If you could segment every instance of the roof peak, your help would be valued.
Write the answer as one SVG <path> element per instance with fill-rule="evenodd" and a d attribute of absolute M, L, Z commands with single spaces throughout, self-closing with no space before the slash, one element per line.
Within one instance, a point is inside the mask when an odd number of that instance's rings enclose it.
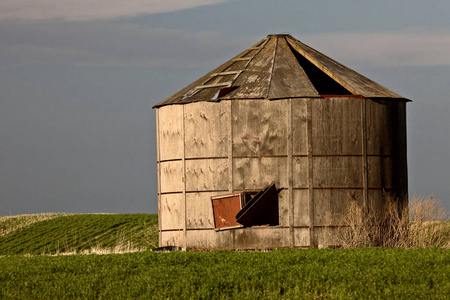
<path fill-rule="evenodd" d="M 254 45 L 165 100 L 153 107 L 158 107 L 173 104 L 181 104 L 200 101 L 212 101 L 250 99 L 273 99 L 311 97 L 321 97 L 321 95 L 357 95 L 369 98 L 381 98 L 406 99 L 308 46 L 286 33 L 270 34 Z"/>
<path fill-rule="evenodd" d="M 288 33 L 280 33 L 278 34 L 269 34 L 267 37 L 291 37 L 292 39 L 292 35 Z"/>

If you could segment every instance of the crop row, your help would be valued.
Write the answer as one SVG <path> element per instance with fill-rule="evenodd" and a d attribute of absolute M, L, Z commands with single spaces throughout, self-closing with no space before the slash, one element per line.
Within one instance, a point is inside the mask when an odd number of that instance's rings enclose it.
<path fill-rule="evenodd" d="M 157 247 L 157 216 L 145 214 L 122 214 L 118 215 L 108 214 L 86 214 L 84 215 L 63 215 L 50 219 L 37 222 L 0 237 L 0 255 L 25 254 L 51 254 L 67 252 L 77 252 L 94 248 L 110 248 L 120 246 L 129 246 L 146 249 Z"/>

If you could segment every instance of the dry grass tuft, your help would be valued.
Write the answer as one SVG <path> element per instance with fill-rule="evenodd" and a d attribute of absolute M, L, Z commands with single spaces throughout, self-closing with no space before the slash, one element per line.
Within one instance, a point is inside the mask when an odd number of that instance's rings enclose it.
<path fill-rule="evenodd" d="M 134 247 L 130 241 L 127 245 L 117 245 L 113 247 L 107 247 L 109 248 L 102 247 L 99 245 L 90 248 L 85 250 L 80 251 L 58 252 L 54 254 L 49 255 L 51 256 L 55 256 L 78 255 L 90 255 L 94 254 L 99 255 L 113 254 L 117 254 L 132 253 L 137 252 L 146 251 L 146 248 Z"/>
<path fill-rule="evenodd" d="M 409 204 L 405 201 L 389 197 L 385 197 L 385 202 L 383 206 L 377 209 L 373 207 L 365 209 L 352 203 L 344 215 L 344 222 L 347 226 L 340 228 L 338 235 L 338 239 L 341 245 L 345 248 L 373 247 L 375 246 L 401 248 L 418 248 L 437 247 L 450 248 L 450 221 L 445 221 L 447 214 L 444 208 L 438 198 L 432 195 L 425 198 L 420 196 L 414 196 Z"/>

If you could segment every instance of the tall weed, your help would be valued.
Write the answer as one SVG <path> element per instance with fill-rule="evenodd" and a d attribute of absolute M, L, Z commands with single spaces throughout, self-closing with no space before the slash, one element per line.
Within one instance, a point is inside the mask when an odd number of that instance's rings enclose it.
<path fill-rule="evenodd" d="M 366 208 L 359 206 L 354 203 L 350 204 L 344 216 L 344 225 L 338 232 L 338 239 L 341 245 L 345 248 L 354 248 L 380 246 L 382 247 L 409 248 L 418 248 L 437 247 L 450 248 L 450 221 L 445 221 L 447 214 L 443 206 L 436 196 L 431 195 L 427 197 L 414 196 L 410 203 L 401 199 L 386 196 L 383 206 L 376 208 L 373 204 Z"/>

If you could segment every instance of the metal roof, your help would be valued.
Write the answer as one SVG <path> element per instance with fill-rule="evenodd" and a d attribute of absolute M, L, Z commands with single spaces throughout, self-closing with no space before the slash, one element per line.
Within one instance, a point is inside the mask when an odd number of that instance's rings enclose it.
<path fill-rule="evenodd" d="M 308 97 L 321 97 L 321 95 L 358 95 L 370 98 L 389 98 L 409 100 L 341 64 L 308 46 L 287 34 L 278 34 L 276 35 L 269 35 L 256 44 L 197 80 L 183 89 L 153 107 L 159 107 L 174 104 L 181 104 L 202 101 L 215 101 L 239 99 L 274 99 Z"/>

